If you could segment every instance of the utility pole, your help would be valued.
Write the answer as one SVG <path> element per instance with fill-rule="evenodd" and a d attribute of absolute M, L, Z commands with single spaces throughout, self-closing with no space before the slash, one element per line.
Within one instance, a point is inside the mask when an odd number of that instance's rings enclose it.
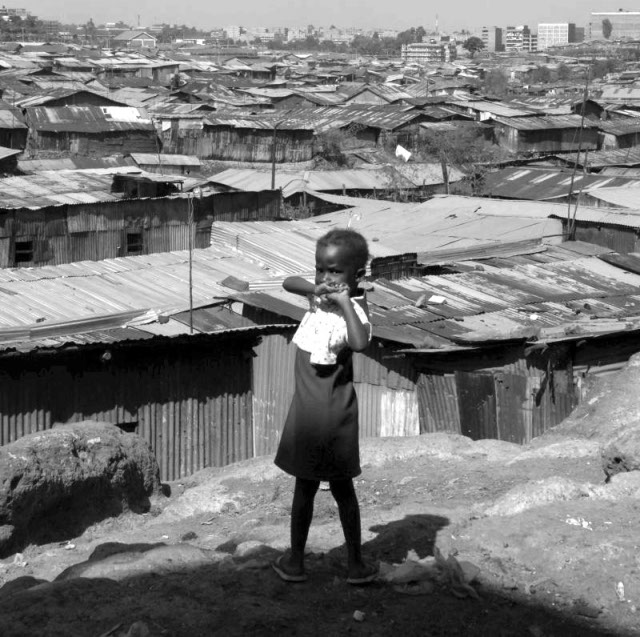
<path fill-rule="evenodd" d="M 277 133 L 277 129 L 284 121 L 279 121 L 273 124 L 273 130 L 272 144 L 271 155 L 272 168 L 271 183 L 271 189 L 275 190 L 276 163 L 276 149 Z"/>

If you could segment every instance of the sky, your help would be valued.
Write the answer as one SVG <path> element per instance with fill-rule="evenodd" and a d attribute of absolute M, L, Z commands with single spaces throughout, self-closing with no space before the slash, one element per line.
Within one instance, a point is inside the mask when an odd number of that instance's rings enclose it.
<path fill-rule="evenodd" d="M 422 0 L 249 0 L 222 3 L 209 0 L 191 0 L 185 4 L 175 0 L 100 0 L 66 0 L 54 3 L 50 0 L 18 0 L 4 5 L 25 8 L 42 19 L 55 19 L 65 23 L 85 24 L 91 17 L 95 24 L 122 21 L 133 26 L 163 23 L 196 26 L 204 30 L 230 25 L 253 26 L 285 26 L 290 27 L 306 25 L 347 27 L 408 29 L 412 26 L 424 26 L 428 31 L 435 27 L 437 13 L 440 32 L 464 29 L 473 30 L 484 25 L 501 26 L 527 24 L 534 29 L 539 22 L 574 22 L 579 26 L 586 26 L 591 11 L 616 11 L 620 8 L 640 11 L 640 0 L 634 5 L 625 6 L 620 0 L 598 0 L 596 4 L 582 0 L 539 0 L 535 2 L 519 2 L 512 0 L 494 0 L 490 3 L 479 0 L 448 0 L 441 2 L 426 2 Z"/>

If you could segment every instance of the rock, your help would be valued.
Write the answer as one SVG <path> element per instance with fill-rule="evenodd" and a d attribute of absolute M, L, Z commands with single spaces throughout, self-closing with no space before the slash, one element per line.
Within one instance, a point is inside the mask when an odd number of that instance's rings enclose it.
<path fill-rule="evenodd" d="M 246 495 L 240 491 L 233 492 L 228 486 L 222 484 L 223 479 L 216 477 L 187 490 L 183 494 L 173 501 L 153 520 L 154 525 L 163 525 L 198 515 L 214 515 L 226 511 L 240 510 Z"/>
<path fill-rule="evenodd" d="M 187 544 L 177 544 L 168 546 L 164 545 L 140 551 L 126 551 L 110 555 L 102 559 L 91 559 L 67 568 L 55 578 L 56 582 L 80 578 L 86 578 L 90 579 L 103 578 L 120 581 L 136 575 L 167 572 L 190 569 L 198 566 L 215 564 L 223 559 L 224 555 L 215 551 L 203 549 Z"/>
<path fill-rule="evenodd" d="M 512 516 L 537 506 L 542 506 L 554 502 L 571 500 L 591 496 L 591 487 L 581 484 L 560 476 L 555 476 L 541 480 L 532 481 L 516 486 L 501 497 L 492 505 L 483 511 L 485 516 Z"/>
<path fill-rule="evenodd" d="M 36 578 L 32 576 L 22 576 L 8 582 L 1 587 L 0 588 L 0 598 L 7 598 L 24 590 L 30 589 L 35 586 L 46 582 L 46 580 Z"/>
<path fill-rule="evenodd" d="M 269 546 L 261 542 L 253 540 L 249 540 L 238 544 L 234 553 L 234 557 L 239 558 L 246 558 L 250 556 L 255 557 L 260 554 L 270 553 L 274 550 Z"/>
<path fill-rule="evenodd" d="M 636 471 L 640 470 L 640 424 L 636 424 L 635 426 L 631 426 L 604 445 L 602 452 L 602 464 L 603 468 L 608 480 L 612 476 L 619 473 L 624 472 Z"/>
<path fill-rule="evenodd" d="M 77 423 L 56 426 L 52 429 L 28 435 L 0 448 L 0 557 L 6 556 L 30 542 L 41 542 L 66 539 L 82 532 L 89 524 L 124 511 L 143 512 L 149 509 L 151 496 L 160 494 L 159 466 L 147 443 L 137 435 L 123 432 L 117 427 L 108 423 L 85 421 Z"/>

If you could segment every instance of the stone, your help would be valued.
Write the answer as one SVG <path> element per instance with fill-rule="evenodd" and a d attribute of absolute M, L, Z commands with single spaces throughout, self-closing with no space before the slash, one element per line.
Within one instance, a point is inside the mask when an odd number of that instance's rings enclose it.
<path fill-rule="evenodd" d="M 161 492 L 160 475 L 158 464 L 148 444 L 136 434 L 126 433 L 110 423 L 91 421 L 56 426 L 52 429 L 28 435 L 0 448 L 0 557 L 5 557 L 30 542 L 38 543 L 63 540 L 79 535 L 88 525 L 126 511 L 141 513 L 149 510 L 152 496 L 159 496 Z"/>
<path fill-rule="evenodd" d="M 237 545 L 237 546 L 234 552 L 234 557 L 239 558 L 255 557 L 258 555 L 262 555 L 273 552 L 273 549 L 269 546 L 261 542 L 253 540 L 248 540 Z"/>

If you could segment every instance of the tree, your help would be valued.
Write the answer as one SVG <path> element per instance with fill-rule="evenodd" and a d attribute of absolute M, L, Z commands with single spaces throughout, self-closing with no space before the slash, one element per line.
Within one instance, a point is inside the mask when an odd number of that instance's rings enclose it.
<path fill-rule="evenodd" d="M 602 32 L 605 39 L 609 39 L 611 35 L 613 29 L 611 21 L 607 18 L 605 18 L 602 22 Z"/>
<path fill-rule="evenodd" d="M 544 66 L 540 66 L 532 71 L 530 74 L 530 81 L 538 83 L 547 83 L 551 81 L 551 73 L 548 67 Z"/>
<path fill-rule="evenodd" d="M 417 152 L 421 158 L 433 161 L 433 159 L 439 160 L 443 165 L 456 167 L 465 174 L 464 182 L 454 188 L 458 194 L 470 194 L 477 195 L 482 193 L 484 176 L 487 171 L 487 165 L 499 159 L 504 155 L 504 151 L 484 139 L 483 133 L 481 128 L 472 124 L 461 125 L 455 128 L 443 131 L 428 130 L 421 137 L 417 143 Z"/>
<path fill-rule="evenodd" d="M 470 53 L 472 59 L 476 53 L 484 48 L 484 44 L 481 38 L 476 36 L 472 36 L 463 43 L 462 47 Z"/>
<path fill-rule="evenodd" d="M 84 26 L 84 33 L 86 39 L 93 43 L 96 35 L 97 29 L 91 17 L 88 22 Z"/>

